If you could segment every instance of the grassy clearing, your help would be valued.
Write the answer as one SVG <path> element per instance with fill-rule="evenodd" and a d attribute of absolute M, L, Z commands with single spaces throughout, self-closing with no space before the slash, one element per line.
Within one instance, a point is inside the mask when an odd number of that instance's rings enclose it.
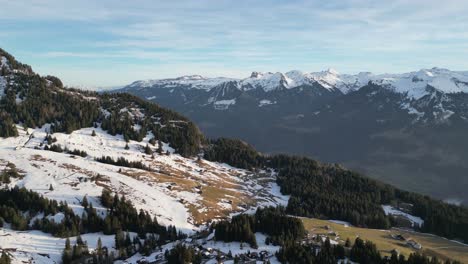
<path fill-rule="evenodd" d="M 390 236 L 393 234 L 401 234 L 406 237 L 410 237 L 422 245 L 423 247 L 419 252 L 432 256 L 436 256 L 440 259 L 449 259 L 461 261 L 463 263 L 468 263 L 468 246 L 433 235 L 396 229 L 386 230 L 369 229 L 354 227 L 348 227 L 325 220 L 314 219 L 310 218 L 302 218 L 305 227 L 309 232 L 317 234 L 327 234 L 331 230 L 338 233 L 339 237 L 338 241 L 342 243 L 348 238 L 353 242 L 355 238 L 359 236 L 363 239 L 372 241 L 376 244 L 382 255 L 390 255 L 391 249 L 397 249 L 399 252 L 407 257 L 411 253 L 416 251 L 416 250 L 406 246 L 404 241 L 395 240 Z M 330 227 L 330 230 L 325 229 L 326 225 Z M 329 236 L 331 239 L 336 237 Z"/>

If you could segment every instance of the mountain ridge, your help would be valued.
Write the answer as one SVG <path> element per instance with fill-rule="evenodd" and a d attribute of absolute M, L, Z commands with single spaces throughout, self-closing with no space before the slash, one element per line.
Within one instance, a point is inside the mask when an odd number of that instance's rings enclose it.
<path fill-rule="evenodd" d="M 253 72 L 249 77 L 242 79 L 223 77 L 218 77 L 210 78 L 199 75 L 189 75 L 166 79 L 153 79 L 136 81 L 125 87 L 164 88 L 170 88 L 176 85 L 185 85 L 189 88 L 210 90 L 223 83 L 234 82 L 239 89 L 244 91 L 261 87 L 265 92 L 283 88 L 289 89 L 298 87 L 304 85 L 310 85 L 314 83 L 318 83 L 327 89 L 338 89 L 344 94 L 354 91 L 362 87 L 371 82 L 385 86 L 390 86 L 398 92 L 403 93 L 407 92 L 410 96 L 416 99 L 421 98 L 424 86 L 429 85 L 443 92 L 447 93 L 468 92 L 468 71 L 453 71 L 441 68 L 434 67 L 430 69 L 422 69 L 418 71 L 395 74 L 374 74 L 370 72 L 361 72 L 357 74 L 341 74 L 334 69 L 330 69 L 319 72 L 304 72 L 297 70 L 289 71 L 285 73 L 277 72 Z"/>
<path fill-rule="evenodd" d="M 192 88 L 189 84 L 179 85 L 175 82 L 168 86 L 157 84 L 148 87 L 128 86 L 115 92 L 127 92 L 178 111 L 190 117 L 208 137 L 232 137 L 244 139 L 263 152 L 307 155 L 321 160 L 340 163 L 401 187 L 430 194 L 441 199 L 456 199 L 468 202 L 468 197 L 462 189 L 468 186 L 468 181 L 463 172 L 468 169 L 462 161 L 464 155 L 468 155 L 462 148 L 466 147 L 465 133 L 468 129 L 468 72 L 433 68 L 409 73 L 374 75 L 366 71 L 355 75 L 338 74 L 334 69 L 309 75 L 299 71 L 291 71 L 285 74 L 254 72 L 250 77 L 241 80 L 225 82 L 203 89 Z"/>
<path fill-rule="evenodd" d="M 252 250 L 265 250 L 271 261 L 276 261 L 275 251 L 288 248 L 271 240 L 290 240 L 293 244 L 303 238 L 303 232 L 291 233 L 287 230 L 290 222 L 301 231 L 302 223 L 296 216 L 341 219 L 361 227 L 386 228 L 400 225 L 395 218 L 400 211 L 392 206 L 404 203 L 414 205 L 407 213 L 419 221 L 410 223 L 412 228 L 464 241 L 468 240 L 467 208 L 447 204 L 422 195 L 405 191 L 369 178 L 335 164 L 322 163 L 305 157 L 281 155 L 264 155 L 243 141 L 223 138 L 208 141 L 191 120 L 180 114 L 128 94 L 87 92 L 63 87 L 60 79 L 52 76 L 41 77 L 19 64 L 18 68 L 9 61 L 13 67 L 1 71 L 0 75 L 6 79 L 4 94 L 0 98 L 0 153 L 1 183 L 5 185 L 0 194 L 12 199 L 0 199 L 0 205 L 7 210 L 0 210 L 0 232 L 5 239 L 0 240 L 2 251 L 12 256 L 14 263 L 30 260 L 48 263 L 52 261 L 68 263 L 100 256 L 107 259 L 139 263 L 143 261 L 158 261 L 164 258 L 163 249 L 169 251 L 166 256 L 177 254 L 177 243 L 183 243 L 192 249 L 206 242 L 227 257 L 226 243 L 234 241 L 247 242 L 251 245 L 243 245 L 233 254 L 248 254 Z M 227 232 L 230 224 L 224 221 L 221 225 L 213 223 L 213 219 L 226 219 L 238 212 L 246 213 L 234 219 L 250 219 L 252 229 L 245 225 Z M 262 210 L 256 212 L 259 222 L 249 216 L 261 206 L 286 206 L 265 210 L 278 213 L 261 216 Z M 228 84 L 218 96 L 229 96 L 233 92 Z M 94 252 L 89 252 L 83 238 L 98 246 L 89 245 Z M 240 94 L 239 101 L 249 101 L 248 94 Z M 186 240 L 187 233 L 193 234 L 199 227 L 201 232 Z M 251 90 L 252 94 L 266 95 L 264 90 Z M 289 95 L 292 100 L 301 99 L 301 94 Z M 284 229 L 284 235 L 276 233 L 277 227 Z M 75 250 L 71 249 L 70 240 L 76 241 Z M 212 241 L 217 232 L 221 242 Z M 279 97 L 287 91 L 274 91 Z M 225 237 L 221 234 L 222 226 L 226 227 Z M 280 216 L 278 223 L 270 222 Z"/>

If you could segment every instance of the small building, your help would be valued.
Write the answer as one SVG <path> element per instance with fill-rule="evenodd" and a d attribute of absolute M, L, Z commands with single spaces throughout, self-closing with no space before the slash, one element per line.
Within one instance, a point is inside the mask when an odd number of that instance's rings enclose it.
<path fill-rule="evenodd" d="M 390 236 L 394 239 L 402 241 L 405 241 L 409 239 L 409 237 L 404 236 L 406 235 L 398 234 L 393 234 Z"/>
<path fill-rule="evenodd" d="M 422 245 L 413 240 L 408 240 L 407 243 L 407 245 L 413 248 L 418 250 L 422 249 Z"/>
<path fill-rule="evenodd" d="M 202 250 L 202 256 L 205 258 L 210 258 L 211 257 L 211 253 L 208 251 L 204 250 L 203 252 Z"/>
<path fill-rule="evenodd" d="M 250 258 L 257 259 L 259 258 L 259 254 L 256 252 L 252 252 L 248 255 Z"/>

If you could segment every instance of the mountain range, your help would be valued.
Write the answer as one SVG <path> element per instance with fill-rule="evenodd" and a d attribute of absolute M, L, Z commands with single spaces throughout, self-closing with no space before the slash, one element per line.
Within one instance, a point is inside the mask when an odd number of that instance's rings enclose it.
<path fill-rule="evenodd" d="M 282 155 L 265 155 L 244 141 L 226 138 L 208 139 L 191 120 L 176 112 L 126 93 L 100 93 L 64 87 L 60 79 L 53 76 L 41 76 L 0 48 L 0 258 L 0 263 L 191 263 L 236 262 L 240 260 L 253 262 L 288 263 L 338 263 L 345 259 L 360 263 L 387 263 L 391 254 L 395 263 L 408 263 L 418 258 L 421 263 L 440 263 L 434 256 L 452 263 L 465 259 L 468 236 L 468 209 L 376 181 L 338 164 L 323 163 L 310 158 Z M 325 223 L 337 224 L 363 233 L 372 228 L 391 246 L 377 247 L 374 242 L 364 241 L 354 234 L 339 236 Z M 395 242 L 401 230 L 392 227 L 404 227 L 420 241 Z M 220 114 L 231 111 L 237 103 L 225 108 L 210 108 Z M 390 250 L 396 247 L 404 251 L 399 259 Z M 319 222 L 324 233 L 312 226 Z M 321 254 L 315 254 L 315 249 L 321 249 Z M 194 79 L 201 78 L 193 76 L 182 80 Z"/>
<path fill-rule="evenodd" d="M 339 73 L 333 69 L 309 73 L 298 71 L 268 73 L 254 72 L 248 78 L 240 79 L 222 77 L 208 78 L 198 75 L 183 76 L 179 78 L 137 81 L 117 91 L 130 93 L 175 110 L 194 120 L 204 133 L 210 137 L 234 137 L 243 139 L 262 151 L 269 153 L 285 153 L 310 156 L 329 162 L 337 162 L 408 190 L 421 192 L 449 202 L 460 203 L 468 201 L 468 179 L 466 172 L 468 168 L 465 159 L 468 153 L 468 73 L 439 68 L 433 68 L 400 74 L 373 74 L 365 71 L 354 75 Z"/>

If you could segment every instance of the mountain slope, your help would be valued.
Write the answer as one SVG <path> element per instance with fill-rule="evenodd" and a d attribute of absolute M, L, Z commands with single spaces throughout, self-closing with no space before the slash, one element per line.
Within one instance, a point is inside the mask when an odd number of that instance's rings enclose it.
<path fill-rule="evenodd" d="M 261 151 L 272 153 L 287 153 L 307 155 L 329 162 L 337 162 L 403 188 L 431 195 L 436 198 L 463 203 L 468 201 L 468 195 L 465 191 L 468 186 L 468 179 L 465 174 L 467 167 L 463 159 L 467 155 L 468 129 L 468 73 L 433 68 L 402 74 L 374 74 L 365 72 L 354 75 L 340 74 L 334 70 L 312 73 L 293 71 L 285 73 L 253 73 L 249 78 L 205 85 L 203 90 L 193 88 L 172 83 L 170 88 L 163 85 L 137 86 L 127 86 L 122 90 L 181 112 L 194 120 L 208 137 L 236 137 L 250 142 Z"/>
<path fill-rule="evenodd" d="M 105 222 L 112 211 L 103 201 L 101 194 L 109 190 L 113 195 L 124 196 L 138 210 L 148 213 L 159 224 L 175 231 L 175 237 L 167 238 L 158 233 L 158 245 L 178 239 L 177 232 L 188 234 L 205 229 L 211 222 L 228 217 L 232 214 L 253 210 L 258 206 L 286 205 L 289 197 L 281 195 L 274 171 L 266 170 L 253 171 L 235 168 L 228 165 L 199 158 L 205 139 L 193 123 L 181 115 L 130 95 L 92 93 L 63 88 L 59 79 L 50 76 L 44 77 L 36 75 L 30 68 L 16 62 L 12 56 L 1 50 L 1 57 L 4 63 L 2 77 L 5 81 L 4 92 L 0 96 L 0 123 L 2 128 L 0 138 L 0 185 L 5 188 L 23 187 L 46 198 L 66 205 L 74 216 L 85 221 L 91 214 L 84 204 L 85 199 Z M 2 202 L 7 202 L 8 206 L 22 201 L 0 201 L 0 231 L 3 236 L 16 239 L 0 240 L 0 248 L 7 250 L 15 263 L 29 259 L 44 263 L 59 263 L 65 242 L 63 232 L 50 231 L 47 225 L 59 227 L 68 223 L 68 217 L 59 212 L 50 214 L 46 211 L 22 211 L 17 221 L 29 223 L 19 229 L 13 220 L 5 216 L 6 210 Z M 66 236 L 72 236 L 72 244 L 78 243 L 76 235 L 81 233 L 93 249 L 99 237 L 115 258 L 125 259 L 143 250 L 141 248 L 123 256 L 118 245 L 114 243 L 114 234 L 106 228 L 130 231 L 133 238 L 137 232 L 128 226 L 122 226 L 113 218 L 111 223 L 92 232 L 76 229 Z M 140 235 L 142 245 L 152 238 L 149 234 Z M 35 220 L 46 221 L 45 226 L 35 226 Z M 49 247 L 41 247 L 42 243 L 51 243 Z M 26 236 L 16 230 L 27 230 Z M 156 245 L 146 250 L 155 250 Z"/>
<path fill-rule="evenodd" d="M 0 182 L 4 188 L 0 189 L 0 233 L 9 239 L 0 239 L 1 252 L 11 255 L 15 264 L 26 260 L 47 263 L 64 261 L 69 264 L 72 260 L 90 262 L 100 258 L 138 263 L 148 258 L 154 261 L 166 258 L 161 250 L 169 249 L 168 260 L 174 252 L 201 248 L 209 253 L 207 258 L 214 258 L 213 250 L 206 248 L 212 245 L 221 251 L 237 246 L 235 253 L 244 255 L 255 250 L 262 250 L 273 263 L 277 260 L 274 254 L 281 246 L 268 244 L 273 241 L 304 239 L 304 232 L 286 233 L 289 227 L 303 232 L 301 221 L 292 216 L 337 218 L 362 227 L 387 228 L 400 225 L 393 212 L 398 212 L 400 206 L 408 205 L 406 218 L 419 220 L 412 228 L 464 241 L 468 241 L 468 209 L 445 204 L 421 195 L 407 192 L 368 178 L 337 165 L 321 163 L 311 159 L 278 155 L 263 155 L 244 142 L 230 139 L 206 140 L 193 123 L 179 114 L 127 94 L 99 94 L 63 88 L 59 79 L 51 76 L 40 77 L 2 51 L 6 60 L 1 75 L 6 81 L 0 104 L 2 127 L 0 138 Z M 249 240 L 249 246 L 215 241 L 217 224 L 212 223 L 240 213 L 252 214 L 257 208 L 272 205 L 286 207 L 266 209 L 283 214 L 280 218 L 264 216 L 256 224 L 226 231 L 236 233 L 243 229 Z M 242 95 L 240 101 L 249 102 L 254 94 L 263 92 L 259 89 L 249 89 L 250 95 Z M 232 87 L 226 85 L 217 95 L 226 96 Z M 321 93 L 329 90 L 328 96 L 338 90 L 315 86 Z M 300 100 L 300 96 L 292 95 L 290 100 Z M 254 219 L 244 215 L 235 219 Z M 311 92 L 309 99 L 320 94 Z M 255 248 L 254 239 L 261 240 Z M 286 89 L 278 89 L 276 93 L 283 93 Z M 285 236 L 278 234 L 281 229 Z"/>

